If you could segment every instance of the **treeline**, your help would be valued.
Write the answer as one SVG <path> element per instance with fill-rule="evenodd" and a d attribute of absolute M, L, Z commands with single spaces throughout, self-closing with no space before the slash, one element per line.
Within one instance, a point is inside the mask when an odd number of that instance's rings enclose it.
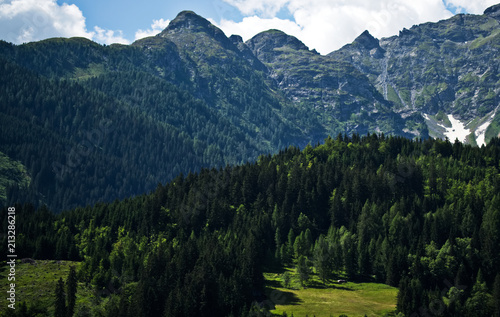
<path fill-rule="evenodd" d="M 500 140 L 495 138 L 485 147 L 478 148 L 442 140 L 415 140 L 377 135 L 347 137 L 340 135 L 336 139 L 328 138 L 323 145 L 308 146 L 302 151 L 292 147 L 272 156 L 262 156 L 254 163 L 181 175 L 147 195 L 73 210 L 56 215 L 45 208 L 36 209 L 31 205 L 17 206 L 19 222 L 17 243 L 20 257 L 77 260 L 82 262 L 78 275 L 79 280 L 96 289 L 106 300 L 102 306 L 89 307 L 77 306 L 74 312 L 127 316 L 247 316 L 263 291 L 263 272 L 271 267 L 297 265 L 299 274 L 314 269 L 323 281 L 345 275 L 351 280 L 372 280 L 400 287 L 396 308 L 402 316 L 438 312 L 443 316 L 491 316 L 500 312 L 500 194 Z"/>

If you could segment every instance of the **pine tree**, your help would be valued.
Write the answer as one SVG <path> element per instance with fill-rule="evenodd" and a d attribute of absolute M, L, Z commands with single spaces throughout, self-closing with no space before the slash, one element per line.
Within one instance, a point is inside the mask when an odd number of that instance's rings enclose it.
<path fill-rule="evenodd" d="M 411 296 L 410 281 L 409 277 L 403 277 L 400 282 L 397 297 L 397 308 L 398 312 L 408 313 L 411 309 Z"/>
<path fill-rule="evenodd" d="M 305 253 L 306 256 L 311 256 L 313 247 L 314 246 L 313 241 L 311 230 L 308 228 L 307 228 L 304 235 L 303 241 L 304 245 Z"/>
<path fill-rule="evenodd" d="M 294 253 L 294 249 L 295 235 L 292 228 L 290 228 L 287 238 L 288 238 L 287 247 L 288 258 L 290 258 L 291 259 Z"/>
<path fill-rule="evenodd" d="M 345 270 L 348 277 L 352 279 L 356 276 L 357 270 L 357 264 L 356 247 L 354 243 L 355 238 L 349 231 L 345 231 L 345 232 L 341 240 L 343 254 Z"/>
<path fill-rule="evenodd" d="M 491 305 L 491 295 L 488 294 L 488 290 L 485 282 L 482 275 L 481 270 L 478 271 L 476 283 L 473 287 L 471 295 L 467 300 L 465 304 L 465 316 L 469 317 L 483 317 L 492 316 L 493 311 Z"/>
<path fill-rule="evenodd" d="M 328 244 L 324 238 L 324 236 L 320 236 L 315 244 L 314 249 L 314 265 L 319 276 L 323 283 L 326 283 L 333 269 L 332 264 L 332 259 L 330 255 L 329 248 Z"/>
<path fill-rule="evenodd" d="M 497 274 L 494 281 L 493 288 L 493 304 L 494 310 L 495 312 L 494 317 L 500 317 L 500 273 L 497 273 Z"/>
<path fill-rule="evenodd" d="M 500 252 L 498 252 L 498 247 L 500 243 L 500 195 L 496 195 L 486 208 L 486 212 L 484 213 L 480 233 L 480 237 L 482 249 L 482 255 L 485 267 L 488 269 L 483 271 L 486 278 L 493 280 L 494 276 L 493 274 L 500 265 Z"/>
<path fill-rule="evenodd" d="M 304 286 L 304 282 L 308 281 L 310 276 L 310 271 L 309 266 L 308 266 L 306 257 L 302 256 L 300 256 L 297 263 L 297 273 L 298 271 L 300 281 L 302 286 Z"/>
<path fill-rule="evenodd" d="M 281 257 L 281 263 L 285 265 L 291 262 L 291 257 L 289 256 L 288 249 L 284 243 L 283 245 L 281 245 L 280 251 L 279 253 Z"/>
<path fill-rule="evenodd" d="M 298 259 L 300 256 L 305 255 L 306 255 L 305 248 L 305 244 L 303 231 L 302 233 L 297 236 L 293 245 L 294 253 L 295 258 Z"/>
<path fill-rule="evenodd" d="M 287 271 L 283 273 L 281 277 L 283 284 L 285 288 L 289 288 L 290 286 L 291 279 L 291 275 L 290 272 Z"/>
<path fill-rule="evenodd" d="M 72 267 L 71 265 L 66 282 L 67 305 L 67 315 L 68 317 L 72 317 L 74 313 L 75 304 L 76 300 L 77 284 L 77 280 L 76 271 L 73 265 Z"/>
<path fill-rule="evenodd" d="M 55 293 L 55 309 L 54 316 L 57 317 L 66 317 L 67 310 L 66 309 L 66 302 L 64 290 L 64 283 L 62 278 L 60 278 L 56 286 Z"/>

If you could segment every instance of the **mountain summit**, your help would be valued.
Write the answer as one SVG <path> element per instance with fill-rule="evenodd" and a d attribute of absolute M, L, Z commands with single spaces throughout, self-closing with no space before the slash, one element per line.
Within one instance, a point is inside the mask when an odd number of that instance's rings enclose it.
<path fill-rule="evenodd" d="M 177 15 L 175 19 L 171 21 L 167 27 L 160 33 L 156 36 L 162 37 L 177 36 L 183 36 L 190 33 L 195 34 L 202 32 L 222 43 L 224 47 L 228 48 L 232 45 L 231 41 L 227 38 L 222 30 L 215 26 L 206 19 L 198 15 L 192 11 L 182 11 Z"/>
<path fill-rule="evenodd" d="M 500 15 L 500 4 L 496 4 L 486 9 L 484 12 L 485 15 L 489 15 L 489 16 L 498 18 Z"/>
<path fill-rule="evenodd" d="M 215 28 L 209 21 L 192 11 L 183 11 L 179 13 L 159 35 L 163 36 L 168 33 L 173 33 L 177 31 L 192 30 L 197 31 L 201 31 L 214 30 Z"/>
<path fill-rule="evenodd" d="M 370 34 L 368 30 L 366 30 L 354 40 L 354 43 L 357 43 L 361 45 L 366 49 L 370 50 L 374 48 L 379 48 L 379 40 L 374 37 Z"/>

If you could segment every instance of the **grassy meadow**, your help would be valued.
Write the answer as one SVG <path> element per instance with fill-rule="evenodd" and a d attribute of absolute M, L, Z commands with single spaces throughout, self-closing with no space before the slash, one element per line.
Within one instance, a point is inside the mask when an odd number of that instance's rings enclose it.
<path fill-rule="evenodd" d="M 75 266 L 78 271 L 79 262 L 44 260 L 37 260 L 35 264 L 23 263 L 19 259 L 16 262 L 15 282 L 10 282 L 7 279 L 9 272 L 8 267 L 4 266 L 0 269 L 0 278 L 2 282 L 0 285 L 0 292 L 5 295 L 11 283 L 16 283 L 16 308 L 20 303 L 24 302 L 28 305 L 35 305 L 40 308 L 46 308 L 50 314 L 53 314 L 53 305 L 55 298 L 55 290 L 57 282 L 61 277 L 65 282 L 71 266 Z M 83 287 L 83 284 L 79 283 L 77 293 L 77 303 L 88 300 L 92 295 L 92 291 Z M 5 305 L 0 306 L 0 311 L 6 308 L 7 301 L 3 301 Z"/>
<path fill-rule="evenodd" d="M 265 273 L 266 287 L 266 294 L 269 301 L 274 304 L 270 312 L 276 315 L 281 315 L 285 311 L 288 316 L 301 317 L 308 315 L 310 317 L 314 316 L 318 317 L 329 316 L 337 317 L 344 314 L 350 317 L 363 316 L 393 316 L 396 306 L 397 288 L 378 283 L 366 282 L 348 282 L 341 284 L 333 280 L 322 283 L 316 274 L 311 274 L 310 280 L 302 286 L 294 269 L 286 269 L 291 275 L 290 288 L 284 288 L 280 273 Z"/>

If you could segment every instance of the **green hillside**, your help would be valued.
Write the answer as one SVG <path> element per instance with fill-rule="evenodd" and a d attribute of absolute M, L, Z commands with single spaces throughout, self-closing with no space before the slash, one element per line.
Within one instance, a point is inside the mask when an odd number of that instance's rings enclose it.
<path fill-rule="evenodd" d="M 26 169 L 21 163 L 12 160 L 7 156 L 0 151 L 0 205 L 5 205 L 7 202 L 7 191 L 18 191 L 23 192 L 28 188 L 31 181 L 30 177 L 27 173 Z M 13 196 L 12 192 L 9 196 Z"/>
<path fill-rule="evenodd" d="M 396 310 L 405 316 L 438 303 L 446 316 L 456 316 L 457 312 L 475 316 L 490 316 L 499 309 L 500 266 L 499 239 L 500 140 L 495 138 L 485 147 L 480 148 L 441 140 L 416 140 L 378 135 L 348 137 L 340 135 L 335 139 L 326 139 L 324 144 L 303 149 L 289 148 L 276 155 L 260 156 L 257 162 L 181 175 L 149 194 L 110 203 L 73 209 L 56 215 L 45 208 L 36 209 L 31 205 L 16 205 L 16 228 L 18 257 L 40 259 L 80 261 L 78 280 L 98 293 L 94 306 L 102 308 L 105 314 L 129 316 L 184 316 L 198 315 L 247 316 L 254 313 L 267 314 L 264 305 L 272 301 L 279 312 L 304 312 L 309 309 L 321 312 L 342 310 L 351 314 L 378 315 Z M 286 291 L 293 301 L 283 303 L 272 295 L 272 289 Z M 293 272 L 286 283 L 282 274 L 286 270 Z M 331 309 L 329 300 L 343 302 Z M 111 284 L 114 291 L 101 294 Z M 347 279 L 347 284 L 334 283 L 339 279 Z M 5 237 L 1 245 L 5 254 Z M 398 288 L 396 300 L 394 287 Z"/>

